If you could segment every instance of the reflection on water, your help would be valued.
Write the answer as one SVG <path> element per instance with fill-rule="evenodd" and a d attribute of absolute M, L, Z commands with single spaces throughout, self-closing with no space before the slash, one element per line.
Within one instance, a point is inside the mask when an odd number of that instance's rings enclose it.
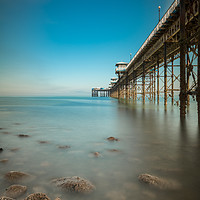
<path fill-rule="evenodd" d="M 7 172 L 12 170 L 25 172 L 33 175 L 34 178 L 30 181 L 24 183 L 28 188 L 27 194 L 35 192 L 44 192 L 52 199 L 60 196 L 64 199 L 70 199 L 74 200 L 78 199 L 117 200 L 135 199 L 140 200 L 146 199 L 165 200 L 172 199 L 183 200 L 196 200 L 200 198 L 200 175 L 199 171 L 200 165 L 200 136 L 198 132 L 197 125 L 196 105 L 192 104 L 186 121 L 184 122 L 179 120 L 179 108 L 169 106 L 166 113 L 162 105 L 158 106 L 150 103 L 145 105 L 139 103 L 130 105 L 122 104 L 115 100 L 107 98 L 76 98 L 64 97 L 62 98 L 0 98 L 0 145 L 4 150 L 0 155 L 0 160 L 8 159 L 8 162 L 0 162 L 0 196 L 10 184 L 4 180 L 3 175 Z M 52 178 L 67 177 L 72 176 L 80 176 L 89 180 L 96 186 L 96 191 L 89 195 L 75 195 L 63 193 L 50 184 Z M 182 187 L 172 190 L 161 190 L 145 184 L 138 181 L 138 174 L 147 173 L 173 181 Z M 119 141 L 110 142 L 105 139 L 111 136 L 119 138 Z M 26 134 L 30 137 L 18 137 L 19 134 Z M 99 152 L 101 156 L 95 157 L 93 152 Z M 59 146 L 68 146 L 71 148 L 59 148 Z M 47 141 L 45 144 L 39 141 Z"/>

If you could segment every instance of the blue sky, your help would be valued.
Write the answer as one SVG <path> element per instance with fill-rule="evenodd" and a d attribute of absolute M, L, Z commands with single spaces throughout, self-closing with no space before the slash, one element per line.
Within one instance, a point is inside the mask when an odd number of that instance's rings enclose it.
<path fill-rule="evenodd" d="M 161 5 L 161 17 L 174 0 L 144 0 L 142 1 L 134 0 L 51 0 L 0 0 L 0 96 L 66 96 L 70 95 L 83 96 L 90 96 L 92 87 L 107 87 L 111 77 L 115 76 L 114 71 L 116 62 L 121 61 L 129 62 L 130 52 L 134 55 L 156 25 L 158 21 L 158 6 Z"/>

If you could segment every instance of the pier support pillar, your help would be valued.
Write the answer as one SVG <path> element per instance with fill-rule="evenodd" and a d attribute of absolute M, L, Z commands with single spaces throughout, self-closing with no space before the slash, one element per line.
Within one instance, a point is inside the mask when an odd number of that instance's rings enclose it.
<path fill-rule="evenodd" d="M 166 110 L 167 102 L 167 44 L 165 41 L 164 46 L 164 102 L 165 108 Z"/>
<path fill-rule="evenodd" d="M 135 85 L 136 82 L 136 78 L 135 80 L 136 76 L 135 75 L 135 71 L 133 71 L 132 78 L 133 79 L 132 88 L 133 93 L 132 94 L 133 96 L 132 97 L 134 102 L 136 100 L 135 96 L 136 88 L 136 83 Z"/>
<path fill-rule="evenodd" d="M 137 91 L 138 87 L 137 82 L 137 78 L 135 76 L 135 101 L 137 101 Z"/>
<path fill-rule="evenodd" d="M 143 69 L 142 83 L 142 96 L 143 104 L 145 104 L 145 63 L 143 63 L 143 67 L 142 65 Z"/>
<path fill-rule="evenodd" d="M 150 81 L 149 87 L 150 85 L 149 91 L 150 89 L 149 94 L 150 92 L 149 97 L 150 101 L 152 101 L 153 97 L 152 99 L 153 91 L 153 80 L 152 71 L 149 75 Z"/>
<path fill-rule="evenodd" d="M 159 81 L 160 77 L 159 70 L 159 56 L 157 56 L 157 104 L 159 104 L 160 96 L 160 90 Z"/>
<path fill-rule="evenodd" d="M 186 84 L 187 90 L 185 91 L 189 91 L 190 85 L 189 80 L 190 82 L 190 68 L 189 70 L 190 66 L 190 61 L 189 54 L 188 50 L 189 50 L 187 46 L 187 86 Z M 190 100 L 190 96 L 191 95 L 187 94 L 187 112 L 189 110 Z"/>
<path fill-rule="evenodd" d="M 154 66 L 153 75 L 153 100 L 155 104 L 156 98 L 156 66 Z"/>
<path fill-rule="evenodd" d="M 185 57 L 186 48 L 185 39 L 185 4 L 185 0 L 180 0 L 180 42 L 179 40 L 180 44 L 180 116 L 181 118 L 185 118 L 186 110 L 186 102 L 187 98 L 186 91 L 186 83 L 185 68 L 186 70 Z"/>
<path fill-rule="evenodd" d="M 120 96 L 120 77 L 118 77 L 119 82 L 118 80 L 119 83 L 117 87 L 118 93 L 118 99 L 122 98 Z"/>
<path fill-rule="evenodd" d="M 126 75 L 125 80 L 125 99 L 128 100 L 129 98 L 129 94 L 128 81 L 128 75 L 126 71 L 126 74 L 125 77 Z"/>
<path fill-rule="evenodd" d="M 174 104 L 174 55 L 171 59 L 171 100 L 172 98 L 171 102 L 173 106 Z"/>
<path fill-rule="evenodd" d="M 198 28 L 199 26 L 198 31 L 198 62 L 197 77 L 197 97 L 196 95 L 197 102 L 198 116 L 198 120 L 199 130 L 200 128 L 200 0 L 198 0 L 199 5 L 198 24 L 199 25 Z"/>

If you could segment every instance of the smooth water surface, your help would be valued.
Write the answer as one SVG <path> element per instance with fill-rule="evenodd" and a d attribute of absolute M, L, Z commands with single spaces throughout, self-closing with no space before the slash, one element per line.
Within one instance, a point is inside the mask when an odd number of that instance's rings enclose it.
<path fill-rule="evenodd" d="M 0 154 L 0 160 L 4 159 L 8 159 L 7 163 L 0 163 L 0 196 L 10 184 L 4 178 L 4 174 L 10 171 L 21 171 L 31 174 L 35 177 L 25 184 L 28 188 L 27 194 L 18 199 L 22 199 L 32 192 L 44 192 L 52 199 L 56 198 L 76 200 L 81 199 L 94 200 L 129 200 L 133 199 L 138 200 L 144 200 L 148 199 L 159 200 L 196 200 L 200 199 L 200 175 L 199 171 L 200 167 L 200 135 L 198 131 L 197 123 L 196 104 L 192 102 L 187 118 L 186 123 L 181 123 L 179 119 L 179 108 L 176 106 L 169 106 L 166 113 L 163 107 L 148 103 L 144 106 L 140 103 L 132 105 L 121 104 L 117 100 L 109 98 L 53 97 L 23 98 L 16 97 L 10 98 L 2 97 L 0 100 L 0 147 L 4 149 Z M 88 195 L 68 194 L 60 191 L 49 183 L 54 178 L 66 177 L 79 176 L 88 179 L 95 185 L 96 189 L 93 193 Z M 143 173 L 147 173 L 173 181 L 179 185 L 179 188 L 163 190 L 156 188 L 140 182 L 137 176 Z M 105 139 L 111 136 L 118 137 L 120 141 L 110 142 Z M 18 137 L 18 134 L 27 134 L 31 137 L 23 138 Z M 70 149 L 61 149 L 57 147 L 68 144 Z M 100 152 L 101 156 L 97 158 L 92 154 L 95 152 Z M 38 141 L 47 141 L 47 143 L 42 144 Z"/>

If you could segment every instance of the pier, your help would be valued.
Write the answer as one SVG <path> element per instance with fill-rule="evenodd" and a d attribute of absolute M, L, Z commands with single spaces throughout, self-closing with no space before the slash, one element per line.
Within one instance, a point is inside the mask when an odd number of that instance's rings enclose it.
<path fill-rule="evenodd" d="M 106 89 L 102 88 L 92 88 L 92 97 L 110 97 L 110 88 L 104 88 Z"/>
<path fill-rule="evenodd" d="M 120 63 L 126 65 L 120 73 L 117 69 L 114 73 L 118 74 L 118 81 L 110 88 L 110 96 L 114 98 L 136 101 L 140 99 L 145 104 L 146 101 L 150 101 L 158 104 L 164 101 L 165 108 L 167 108 L 167 104 L 175 104 L 180 106 L 180 116 L 184 119 L 190 104 L 190 99 L 194 99 L 197 103 L 198 121 L 200 125 L 200 5 L 200 0 L 175 0 L 169 8 L 129 63 Z M 118 67 L 121 64 L 117 64 Z"/>

